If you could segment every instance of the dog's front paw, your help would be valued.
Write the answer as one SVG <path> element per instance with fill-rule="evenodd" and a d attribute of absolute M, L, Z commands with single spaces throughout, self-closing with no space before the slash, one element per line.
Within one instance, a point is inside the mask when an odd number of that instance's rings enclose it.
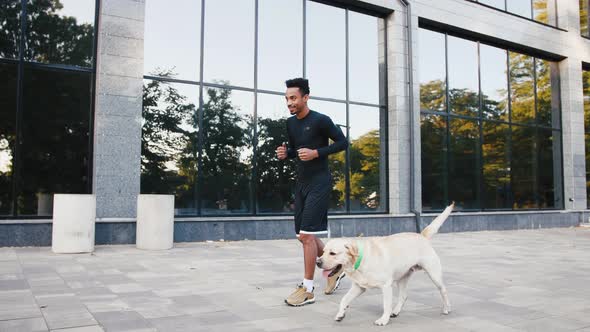
<path fill-rule="evenodd" d="M 344 318 L 345 317 L 345 313 L 339 313 L 335 316 L 334 320 L 340 322 L 338 321 L 342 321 Z"/>
<path fill-rule="evenodd" d="M 382 326 L 387 325 L 389 321 L 389 317 L 381 317 L 381 318 L 375 321 L 375 325 Z"/>

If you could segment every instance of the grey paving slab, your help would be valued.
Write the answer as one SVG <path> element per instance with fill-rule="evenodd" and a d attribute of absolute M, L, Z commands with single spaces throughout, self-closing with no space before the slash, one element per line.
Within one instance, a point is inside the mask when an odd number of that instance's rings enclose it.
<path fill-rule="evenodd" d="M 4 291 L 0 292 L 0 321 L 27 318 L 41 317 L 41 313 L 30 290 L 15 290 L 11 291 Z"/>
<path fill-rule="evenodd" d="M 344 321 L 337 323 L 332 320 L 340 300 L 351 283 L 345 277 L 341 290 L 330 296 L 321 293 L 326 282 L 316 274 L 316 303 L 302 308 L 287 307 L 283 301 L 301 279 L 303 261 L 300 244 L 295 240 L 182 243 L 167 251 L 142 251 L 128 245 L 98 246 L 93 254 L 55 255 L 47 248 L 0 248 L 0 331 L 142 331 L 335 331 L 384 330 L 373 325 L 383 309 L 379 290 L 369 290 L 352 304 Z M 410 331 L 590 331 L 590 288 L 587 283 L 590 272 L 590 230 L 579 228 L 563 229 L 470 232 L 437 234 L 432 243 L 442 260 L 444 277 L 454 311 L 449 316 L 441 315 L 441 296 L 425 273 L 415 273 L 408 286 L 408 299 L 400 316 L 390 321 L 389 328 Z"/>
<path fill-rule="evenodd" d="M 8 320 L 0 321 L 0 332 L 44 332 L 49 331 L 44 319 L 40 317 L 36 318 L 20 319 Z"/>

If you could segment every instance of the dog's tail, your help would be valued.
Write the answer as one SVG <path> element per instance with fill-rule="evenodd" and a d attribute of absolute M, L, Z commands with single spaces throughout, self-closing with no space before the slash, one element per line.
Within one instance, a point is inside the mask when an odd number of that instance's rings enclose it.
<path fill-rule="evenodd" d="M 433 235 L 437 233 L 439 229 L 448 217 L 453 209 L 454 207 L 454 202 L 450 205 L 438 216 L 421 232 L 421 236 L 422 235 L 428 239 L 431 239 Z"/>

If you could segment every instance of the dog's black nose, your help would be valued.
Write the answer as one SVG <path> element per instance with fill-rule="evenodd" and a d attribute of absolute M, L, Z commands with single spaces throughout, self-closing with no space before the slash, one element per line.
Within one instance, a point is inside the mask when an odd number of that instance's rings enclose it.
<path fill-rule="evenodd" d="M 322 266 L 322 260 L 321 258 L 317 258 L 316 260 L 316 264 L 318 268 L 321 268 Z"/>

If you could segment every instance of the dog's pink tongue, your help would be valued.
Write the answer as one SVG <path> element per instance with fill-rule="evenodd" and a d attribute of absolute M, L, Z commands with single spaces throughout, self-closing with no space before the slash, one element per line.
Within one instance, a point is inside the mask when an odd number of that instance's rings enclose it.
<path fill-rule="evenodd" d="M 324 278 L 328 278 L 329 274 L 333 271 L 331 270 L 323 270 L 323 272 L 322 273 Z"/>

